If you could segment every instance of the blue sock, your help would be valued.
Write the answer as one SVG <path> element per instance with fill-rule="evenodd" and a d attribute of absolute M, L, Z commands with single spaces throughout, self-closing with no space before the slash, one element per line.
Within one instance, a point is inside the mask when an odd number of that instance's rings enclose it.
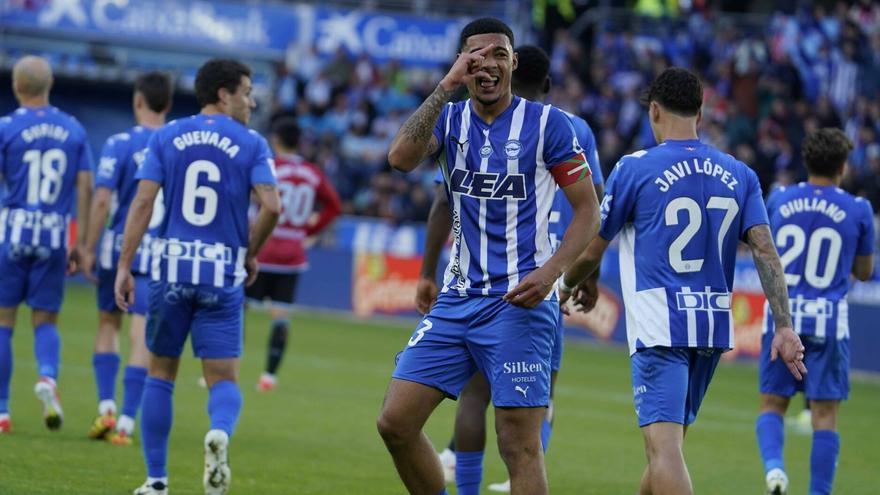
<path fill-rule="evenodd" d="M 146 463 L 148 476 L 158 478 L 167 477 L 167 458 L 168 440 L 172 424 L 173 414 L 173 400 L 174 382 L 152 377 L 147 377 L 144 386 L 143 399 L 145 406 L 142 412 L 141 425 L 143 450 Z"/>
<path fill-rule="evenodd" d="M 45 323 L 37 326 L 34 330 L 34 351 L 38 367 L 38 372 L 41 377 L 48 377 L 57 380 L 60 356 L 60 337 L 56 325 L 51 323 Z"/>
<path fill-rule="evenodd" d="M 93 353 L 93 367 L 97 388 L 99 401 L 108 400 L 115 400 L 115 393 L 116 377 L 120 362 L 120 358 L 118 353 Z"/>
<path fill-rule="evenodd" d="M 124 375 L 124 388 L 123 403 L 121 413 L 132 418 L 136 417 L 137 412 L 141 405 L 143 394 L 145 381 L 147 374 L 147 368 L 132 366 L 125 366 Z"/>
<path fill-rule="evenodd" d="M 783 417 L 777 413 L 767 412 L 758 416 L 756 424 L 756 429 L 757 439 L 762 459 L 764 463 L 765 473 L 773 469 L 778 468 L 784 470 L 783 454 L 784 434 L 784 424 Z"/>
<path fill-rule="evenodd" d="M 242 406 L 242 396 L 237 383 L 226 380 L 215 383 L 209 391 L 208 407 L 208 411 L 210 418 L 210 428 L 224 430 L 231 438 L 234 431 Z"/>
<path fill-rule="evenodd" d="M 457 491 L 458 495 L 477 495 L 479 494 L 482 477 L 484 451 L 468 452 L 462 452 L 456 451 L 456 456 L 455 475 Z"/>
<path fill-rule="evenodd" d="M 13 358 L 11 344 L 12 328 L 6 327 L 0 327 L 0 413 L 8 413 L 9 388 L 11 379 L 12 369 L 12 360 Z"/>
<path fill-rule="evenodd" d="M 840 440 L 839 433 L 831 430 L 815 430 L 813 434 L 810 462 L 810 495 L 826 495 L 831 494 L 833 482 L 837 465 L 840 446 Z"/>

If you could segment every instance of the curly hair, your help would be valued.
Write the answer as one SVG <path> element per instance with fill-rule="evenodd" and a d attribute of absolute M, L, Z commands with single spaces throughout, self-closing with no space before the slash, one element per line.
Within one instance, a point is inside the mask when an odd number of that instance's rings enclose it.
<path fill-rule="evenodd" d="M 459 50 L 463 49 L 469 37 L 474 35 L 496 33 L 505 35 L 509 39 L 511 46 L 514 46 L 514 36 L 512 31 L 509 26 L 499 19 L 488 17 L 476 19 L 467 24 L 462 30 L 460 34 L 459 46 Z"/>
<path fill-rule="evenodd" d="M 703 93 L 702 84 L 697 76 L 689 70 L 676 67 L 670 67 L 663 71 L 653 82 L 649 88 L 642 96 L 642 103 L 647 106 L 650 102 L 655 101 L 667 110 L 679 115 L 689 117 L 697 115 L 702 105 Z"/>
<path fill-rule="evenodd" d="M 225 87 L 231 94 L 237 90 L 243 76 L 251 77 L 251 69 L 246 65 L 236 60 L 228 59 L 212 59 L 205 63 L 198 71 L 195 81 L 195 94 L 200 107 L 219 102 L 218 90 Z"/>
<path fill-rule="evenodd" d="M 819 176 L 832 178 L 841 173 L 848 157 L 853 148 L 853 144 L 842 130 L 835 128 L 823 128 L 812 133 L 805 138 L 802 144 L 802 153 L 805 165 L 809 174 Z"/>

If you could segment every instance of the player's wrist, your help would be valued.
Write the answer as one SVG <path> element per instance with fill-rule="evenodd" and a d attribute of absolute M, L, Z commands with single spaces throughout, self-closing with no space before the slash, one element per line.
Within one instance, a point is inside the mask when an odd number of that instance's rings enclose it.
<path fill-rule="evenodd" d="M 438 88 L 445 93 L 451 93 L 455 91 L 460 85 L 460 83 L 453 81 L 451 81 L 448 77 L 444 77 L 438 84 Z"/>
<path fill-rule="evenodd" d="M 574 289 L 573 285 L 577 285 L 575 284 L 570 285 L 565 281 L 565 277 L 564 275 L 558 279 L 559 289 L 565 292 L 571 293 Z"/>

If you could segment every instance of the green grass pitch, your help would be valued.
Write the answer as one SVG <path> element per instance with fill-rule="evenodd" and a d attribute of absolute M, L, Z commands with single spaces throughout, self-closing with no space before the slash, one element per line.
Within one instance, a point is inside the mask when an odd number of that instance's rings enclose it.
<path fill-rule="evenodd" d="M 289 351 L 281 371 L 279 388 L 271 394 L 257 394 L 254 386 L 263 365 L 269 320 L 264 313 L 249 312 L 241 376 L 245 400 L 243 414 L 231 446 L 232 494 L 400 494 L 405 492 L 375 429 L 375 420 L 396 356 L 413 329 L 390 323 L 360 323 L 352 319 L 306 314 L 296 315 Z M 143 481 L 145 474 L 139 442 L 128 448 L 88 440 L 85 433 L 96 413 L 96 393 L 92 376 L 91 353 L 96 317 L 93 289 L 71 284 L 60 319 L 63 347 L 60 389 L 66 416 L 61 432 L 46 431 L 32 390 L 36 377 L 28 310 L 21 310 L 14 340 L 15 364 L 11 395 L 13 433 L 0 438 L 0 494 L 127 494 Z M 644 465 L 642 442 L 632 407 L 628 360 L 623 348 L 568 345 L 556 397 L 556 426 L 546 462 L 553 494 L 634 494 Z M 723 364 L 716 375 L 697 422 L 688 434 L 685 453 L 697 494 L 763 494 L 763 476 L 753 432 L 757 405 L 756 370 L 753 365 Z M 843 406 L 841 417 L 842 450 L 835 493 L 851 495 L 879 493 L 880 478 L 876 465 L 880 452 L 880 382 L 854 380 L 850 401 Z M 169 456 L 171 494 L 201 494 L 202 440 L 207 428 L 206 391 L 197 386 L 198 362 L 186 354 L 175 391 L 175 413 Z M 807 493 L 810 441 L 788 430 L 785 449 L 792 494 Z M 455 403 L 445 400 L 426 427 L 437 447 L 445 444 L 450 434 Z M 506 475 L 490 435 L 483 483 L 502 481 Z"/>

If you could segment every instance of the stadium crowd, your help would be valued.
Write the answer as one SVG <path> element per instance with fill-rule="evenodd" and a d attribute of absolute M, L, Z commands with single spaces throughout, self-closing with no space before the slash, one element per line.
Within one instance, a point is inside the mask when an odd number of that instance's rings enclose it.
<path fill-rule="evenodd" d="M 880 209 L 880 22 L 880 7 L 869 0 L 861 0 L 852 6 L 840 1 L 831 11 L 819 6 L 798 9 L 791 13 L 776 12 L 769 21 L 750 22 L 750 18 L 696 11 L 674 18 L 609 17 L 596 24 L 587 44 L 563 30 L 557 31 L 548 50 L 552 60 L 553 87 L 548 102 L 586 118 L 596 135 L 601 162 L 606 176 L 620 155 L 655 144 L 638 98 L 645 85 L 670 65 L 692 68 L 703 78 L 705 93 L 701 139 L 744 160 L 757 171 L 766 194 L 773 187 L 806 178 L 799 147 L 805 133 L 824 126 L 842 127 L 855 144 L 844 188 L 870 198 L 876 210 Z M 441 72 L 404 68 L 395 63 L 379 65 L 366 58 L 353 59 L 342 49 L 332 60 L 322 61 L 314 52 L 292 53 L 281 71 L 273 102 L 276 112 L 295 114 L 306 133 L 301 152 L 323 166 L 339 189 L 345 213 L 381 217 L 401 222 L 426 220 L 433 193 L 433 171 L 429 166 L 407 177 L 390 172 L 385 155 L 392 136 L 406 118 L 432 89 Z"/>

